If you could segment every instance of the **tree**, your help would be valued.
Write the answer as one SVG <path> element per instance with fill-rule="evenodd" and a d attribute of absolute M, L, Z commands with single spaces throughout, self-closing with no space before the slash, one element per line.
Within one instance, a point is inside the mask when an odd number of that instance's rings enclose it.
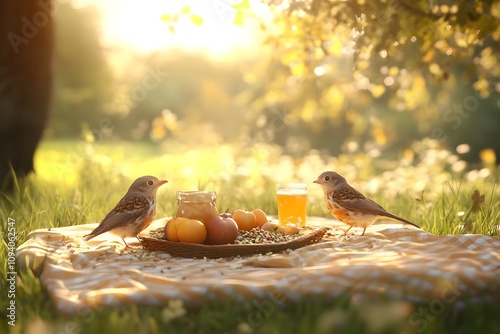
<path fill-rule="evenodd" d="M 55 70 L 54 82 L 53 111 L 49 125 L 50 133 L 58 137 L 75 137 L 80 135 L 84 124 L 91 128 L 96 128 L 109 117 L 109 113 L 113 99 L 116 82 L 106 56 L 106 52 L 100 43 L 99 26 L 99 17 L 97 9 L 91 6 L 86 6 L 79 8 L 75 8 L 70 4 L 61 4 L 54 19 L 57 27 L 55 34 L 54 66 Z"/>
<path fill-rule="evenodd" d="M 52 80 L 51 65 L 53 46 L 53 37 L 52 14 L 50 6 L 50 0 L 37 1 L 5 1 L 0 4 L 0 34 L 2 38 L 0 50 L 0 183 L 4 185 L 9 183 L 11 166 L 18 175 L 24 175 L 33 170 L 33 156 L 38 143 L 42 135 L 49 113 Z"/>
<path fill-rule="evenodd" d="M 250 102 L 265 115 L 271 110 L 279 110 L 289 132 L 303 126 L 317 136 L 308 136 L 315 148 L 327 148 L 337 153 L 344 142 L 355 136 L 357 140 L 374 142 L 381 146 L 403 146 L 417 136 L 429 136 L 456 144 L 455 137 L 464 140 L 483 136 L 483 142 L 477 146 L 492 145 L 500 154 L 500 144 L 496 139 L 500 117 L 496 112 L 500 78 L 500 1 L 490 0 L 469 1 L 465 0 L 410 1 L 400 0 L 312 0 L 292 1 L 268 0 L 272 15 L 271 23 L 264 26 L 268 35 L 266 42 L 273 50 L 273 59 L 266 74 L 255 87 L 255 93 Z M 480 117 L 489 120 L 480 122 L 466 122 L 459 106 L 472 108 L 473 101 L 479 101 Z M 486 132 L 471 128 L 475 123 L 498 124 Z M 288 135 L 283 131 L 275 134 L 278 139 Z M 340 138 L 332 139 L 332 134 L 337 136 L 343 132 Z M 466 96 L 471 96 L 470 101 L 463 101 Z M 361 138 L 368 133 L 370 138 Z"/>

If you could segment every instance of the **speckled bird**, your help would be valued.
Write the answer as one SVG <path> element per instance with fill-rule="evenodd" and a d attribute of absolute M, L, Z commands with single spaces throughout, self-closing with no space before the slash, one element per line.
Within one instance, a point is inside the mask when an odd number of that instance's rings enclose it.
<path fill-rule="evenodd" d="M 156 196 L 158 188 L 169 181 L 161 180 L 153 176 L 144 176 L 135 180 L 121 200 L 117 204 L 105 217 L 95 229 L 90 234 L 83 236 L 86 241 L 106 232 L 110 232 L 120 237 L 128 248 L 129 247 L 125 240 L 128 236 L 137 238 L 138 234 L 150 225 L 156 213 Z"/>
<path fill-rule="evenodd" d="M 347 183 L 346 179 L 336 172 L 330 171 L 325 171 L 313 183 L 319 184 L 322 188 L 324 192 L 324 199 L 331 214 L 338 220 L 350 226 L 345 232 L 344 235 L 353 227 L 358 227 L 363 228 L 362 237 L 369 226 L 379 219 L 388 218 L 412 225 L 418 228 L 421 228 L 413 223 L 407 220 L 387 212 L 384 208 L 372 200 L 368 198 Z"/>

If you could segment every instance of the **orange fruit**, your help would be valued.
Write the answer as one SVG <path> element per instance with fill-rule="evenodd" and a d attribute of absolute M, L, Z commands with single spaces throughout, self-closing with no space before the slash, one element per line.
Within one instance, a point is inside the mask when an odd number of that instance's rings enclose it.
<path fill-rule="evenodd" d="M 233 212 L 232 219 L 237 223 L 239 231 L 240 230 L 251 230 L 251 229 L 256 227 L 257 225 L 256 218 L 255 214 L 249 211 L 238 209 Z"/>
<path fill-rule="evenodd" d="M 179 240 L 177 228 L 176 223 L 176 218 L 169 220 L 165 226 L 165 236 L 167 240 L 175 242 L 179 242 L 181 240 Z"/>
<path fill-rule="evenodd" d="M 180 242 L 190 243 L 203 244 L 207 236 L 207 231 L 205 225 L 201 221 L 197 220 L 182 218 L 177 218 L 182 220 L 177 225 L 177 231 Z"/>
<path fill-rule="evenodd" d="M 256 222 L 257 226 L 261 227 L 268 222 L 268 219 L 266 215 L 263 210 L 259 209 L 255 209 L 251 212 L 255 215 L 256 219 Z"/>

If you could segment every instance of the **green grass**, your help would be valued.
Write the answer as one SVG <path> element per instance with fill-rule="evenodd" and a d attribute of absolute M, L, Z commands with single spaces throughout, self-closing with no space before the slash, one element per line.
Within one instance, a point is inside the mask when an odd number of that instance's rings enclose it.
<path fill-rule="evenodd" d="M 159 193 L 157 217 L 173 215 L 176 209 L 175 192 L 179 190 L 205 189 L 218 191 L 218 210 L 242 208 L 261 208 L 269 214 L 276 214 L 274 183 L 286 180 L 310 183 L 308 215 L 330 217 L 322 201 L 322 191 L 311 183 L 323 170 L 334 169 L 345 175 L 351 183 L 392 212 L 421 225 L 425 230 L 438 234 L 470 232 L 499 236 L 500 189 L 497 185 L 500 173 L 490 166 L 489 177 L 485 166 L 478 166 L 484 173 L 451 172 L 446 159 L 429 161 L 423 156 L 419 163 L 371 161 L 363 154 L 333 158 L 314 152 L 300 159 L 283 156 L 278 148 L 270 146 L 243 148 L 227 146 L 189 149 L 181 146 L 164 148 L 144 144 L 112 143 L 93 145 L 82 142 L 43 142 L 36 156 L 37 174 L 18 181 L 13 192 L 2 194 L 0 208 L 1 229 L 4 241 L 0 246 L 0 269 L 7 273 L 6 227 L 8 217 L 15 218 L 19 245 L 25 241 L 28 233 L 35 229 L 98 222 L 121 197 L 133 179 L 141 175 L 152 174 L 170 180 Z M 402 308 L 414 312 L 425 305 L 413 305 L 406 302 L 384 300 L 382 296 L 378 300 L 358 301 L 347 293 L 334 300 L 306 300 L 275 307 L 270 311 L 262 311 L 251 301 L 218 303 L 208 301 L 200 307 L 187 310 L 187 314 L 172 321 L 164 321 L 165 308 L 130 306 L 103 309 L 71 317 L 61 317 L 54 313 L 48 294 L 44 291 L 36 274 L 29 270 L 18 273 L 16 328 L 7 326 L 6 313 L 7 301 L 4 297 L 5 275 L 1 276 L 2 295 L 0 313 L 2 317 L 1 332 L 95 333 L 116 331 L 143 333 L 155 332 L 190 333 L 330 333 L 335 332 L 358 333 L 441 333 L 500 332 L 498 321 L 498 302 L 465 304 L 460 307 L 451 307 L 431 321 L 411 322 L 407 313 L 397 313 Z M 484 202 L 477 210 L 471 197 L 475 189 L 486 196 Z"/>

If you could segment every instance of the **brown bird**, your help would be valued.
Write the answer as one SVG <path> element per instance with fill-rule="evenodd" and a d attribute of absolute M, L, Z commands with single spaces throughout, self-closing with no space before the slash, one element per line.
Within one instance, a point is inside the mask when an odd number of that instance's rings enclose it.
<path fill-rule="evenodd" d="M 344 235 L 353 227 L 358 227 L 363 228 L 362 237 L 367 229 L 366 228 L 379 219 L 388 218 L 400 221 L 404 223 L 412 225 L 418 228 L 421 228 L 413 223 L 400 217 L 394 215 L 388 212 L 378 204 L 365 196 L 348 184 L 344 177 L 333 171 L 326 171 L 319 176 L 313 183 L 319 184 L 322 188 L 324 192 L 324 198 L 328 208 L 332 215 L 338 220 L 350 226 L 345 232 Z"/>
<path fill-rule="evenodd" d="M 124 196 L 118 203 L 105 217 L 95 229 L 89 234 L 83 237 L 87 241 L 105 232 L 110 232 L 122 238 L 126 246 L 129 247 L 125 240 L 128 236 L 137 238 L 138 234 L 150 225 L 156 212 L 156 194 L 159 187 L 169 181 L 159 179 L 153 176 L 143 176 L 134 181 Z"/>

